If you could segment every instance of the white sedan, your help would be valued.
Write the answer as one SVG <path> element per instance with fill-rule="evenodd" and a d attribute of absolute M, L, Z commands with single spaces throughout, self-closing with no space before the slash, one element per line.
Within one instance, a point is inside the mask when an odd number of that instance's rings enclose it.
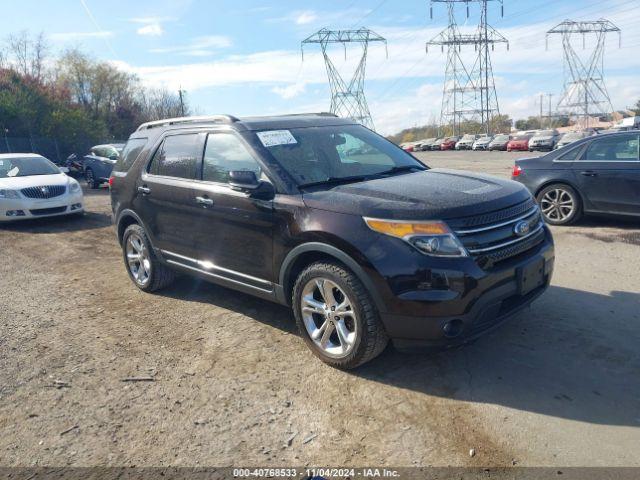
<path fill-rule="evenodd" d="M 62 172 L 57 166 L 47 159 L 37 154 L 25 154 L 13 153 L 11 154 L 0 154 L 0 222 L 39 217 L 44 217 L 74 214 L 83 213 L 83 194 L 79 183 Z"/>

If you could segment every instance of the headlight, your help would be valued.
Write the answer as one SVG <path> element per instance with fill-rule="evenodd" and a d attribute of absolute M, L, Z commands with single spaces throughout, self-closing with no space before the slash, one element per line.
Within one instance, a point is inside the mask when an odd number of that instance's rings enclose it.
<path fill-rule="evenodd" d="M 444 257 L 463 257 L 468 255 L 465 249 L 446 224 L 440 221 L 411 222 L 375 219 L 364 217 L 365 223 L 374 231 L 404 240 L 422 253 L 428 255 Z"/>
<path fill-rule="evenodd" d="M 16 190 L 6 189 L 0 189 L 0 198 L 10 199 L 13 198 L 19 198 L 18 193 Z"/>
<path fill-rule="evenodd" d="M 74 181 L 69 183 L 69 191 L 72 192 L 76 192 L 80 190 L 80 186 L 78 182 Z"/>

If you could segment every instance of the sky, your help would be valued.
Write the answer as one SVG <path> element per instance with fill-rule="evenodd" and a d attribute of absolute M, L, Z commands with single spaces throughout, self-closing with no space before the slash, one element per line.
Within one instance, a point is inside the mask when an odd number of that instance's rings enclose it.
<path fill-rule="evenodd" d="M 99 60 L 109 61 L 139 76 L 145 85 L 184 91 L 195 114 L 227 113 L 239 116 L 330 110 L 330 93 L 322 56 L 318 45 L 310 45 L 301 56 L 300 41 L 322 28 L 345 29 L 366 26 L 387 39 L 387 45 L 371 43 L 368 53 L 365 93 L 377 132 L 387 135 L 408 127 L 423 125 L 439 119 L 446 57 L 437 47 L 425 52 L 425 43 L 447 27 L 446 7 L 435 2 L 431 19 L 429 0 L 135 0 L 0 0 L 4 34 L 26 30 L 34 33 L 45 32 L 54 51 L 77 46 Z M 540 94 L 553 93 L 552 105 L 559 100 L 563 86 L 562 38 L 552 36 L 546 49 L 545 32 L 565 19 L 593 20 L 605 17 L 622 29 L 621 46 L 615 33 L 607 38 L 604 70 L 614 109 L 629 107 L 640 98 L 640 13 L 639 0 L 504 0 L 504 18 L 498 1 L 489 2 L 489 23 L 509 40 L 509 49 L 499 45 L 491 55 L 500 111 L 516 119 L 540 113 Z M 348 79 L 361 55 L 360 46 L 352 45 L 345 51 L 339 48 L 330 50 L 335 65 Z M 479 21 L 478 5 L 471 5 L 468 20 L 463 6 L 455 11 L 461 31 L 471 33 Z M 580 40 L 575 43 L 580 55 L 588 55 L 592 43 L 588 38 L 584 51 Z M 463 49 L 464 58 L 474 57 L 473 46 Z M 547 111 L 548 96 L 542 102 Z"/>

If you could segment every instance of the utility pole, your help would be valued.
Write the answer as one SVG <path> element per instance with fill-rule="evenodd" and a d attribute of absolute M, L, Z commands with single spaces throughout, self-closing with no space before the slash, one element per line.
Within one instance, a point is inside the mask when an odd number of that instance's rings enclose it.
<path fill-rule="evenodd" d="M 302 41 L 301 46 L 302 54 L 304 60 L 304 46 L 311 44 L 319 44 L 323 55 L 331 93 L 331 101 L 330 112 L 340 116 L 351 118 L 374 131 L 374 126 L 364 93 L 364 84 L 366 64 L 369 42 L 380 42 L 387 46 L 386 39 L 369 29 L 363 27 L 356 30 L 331 30 L 324 28 Z M 330 57 L 328 47 L 333 44 L 339 44 L 343 46 L 346 58 L 347 44 L 361 44 L 362 52 L 357 68 L 348 84 L 344 80 Z"/>
<path fill-rule="evenodd" d="M 179 94 L 180 108 L 181 112 L 181 116 L 185 117 L 184 100 L 183 96 L 186 92 L 180 87 L 178 92 Z"/>
<path fill-rule="evenodd" d="M 604 51 L 606 35 L 612 32 L 617 32 L 620 46 L 621 34 L 620 29 L 607 19 L 601 19 L 596 21 L 574 21 L 566 20 L 549 30 L 546 35 L 547 45 L 549 36 L 555 34 L 561 35 L 562 39 L 565 76 L 563 93 L 557 105 L 557 109 L 577 118 L 583 117 L 583 127 L 588 127 L 591 115 L 602 116 L 613 113 L 613 107 L 604 82 Z M 572 40 L 576 35 L 581 35 L 583 50 L 586 49 L 586 35 L 595 36 L 596 44 L 584 61 L 574 48 Z"/>
<path fill-rule="evenodd" d="M 548 116 L 549 128 L 551 128 L 553 124 L 552 115 L 552 97 L 555 95 L 552 93 L 547 93 L 548 99 Z"/>
<path fill-rule="evenodd" d="M 447 54 L 440 120 L 441 127 L 451 125 L 454 136 L 463 133 L 460 126 L 464 123 L 480 123 L 480 131 L 486 134 L 491 133 L 493 117 L 500 115 L 489 49 L 493 50 L 496 44 L 504 43 L 508 46 L 508 40 L 488 24 L 488 1 L 498 1 L 502 8 L 502 0 L 431 0 L 431 18 L 433 18 L 433 4 L 438 3 L 446 4 L 448 15 L 448 27 L 426 44 L 427 53 L 429 46 L 440 46 L 442 51 L 447 47 Z M 459 4 L 465 4 L 468 18 L 469 14 L 469 4 L 480 3 L 480 21 L 474 34 L 461 34 L 455 16 L 455 7 Z M 462 46 L 473 45 L 476 53 L 475 61 L 465 63 L 461 56 Z"/>

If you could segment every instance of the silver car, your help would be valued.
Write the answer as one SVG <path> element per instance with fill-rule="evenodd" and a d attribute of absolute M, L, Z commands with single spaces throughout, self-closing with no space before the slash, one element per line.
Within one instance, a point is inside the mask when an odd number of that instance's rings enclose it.
<path fill-rule="evenodd" d="M 580 139 L 585 138 L 591 135 L 591 132 L 581 131 L 583 132 L 570 132 L 566 133 L 560 138 L 555 147 L 556 149 L 561 148 Z"/>
<path fill-rule="evenodd" d="M 457 143 L 455 147 L 456 150 L 471 150 L 473 146 L 479 135 L 471 134 L 465 134 Z"/>
<path fill-rule="evenodd" d="M 487 150 L 489 143 L 493 140 L 494 136 L 487 136 L 485 135 L 480 137 L 473 143 L 472 150 Z"/>
<path fill-rule="evenodd" d="M 556 129 L 550 129 L 548 130 L 541 130 L 537 131 L 529 141 L 529 151 L 540 150 L 546 150 L 550 151 L 554 149 L 558 141 L 560 136 Z"/>

